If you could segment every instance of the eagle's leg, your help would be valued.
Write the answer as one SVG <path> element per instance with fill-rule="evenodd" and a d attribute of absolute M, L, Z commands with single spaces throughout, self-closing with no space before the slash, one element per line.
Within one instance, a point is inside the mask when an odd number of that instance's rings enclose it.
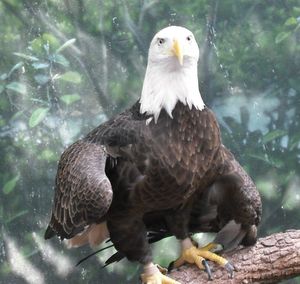
<path fill-rule="evenodd" d="M 210 251 L 218 247 L 218 244 L 214 244 L 212 243 L 202 248 L 197 248 L 190 238 L 188 231 L 188 226 L 191 209 L 191 203 L 187 203 L 178 210 L 172 211 L 171 214 L 165 216 L 168 226 L 171 232 L 175 235 L 177 239 L 181 240 L 181 244 L 182 250 L 181 255 L 176 261 L 172 262 L 169 266 L 169 270 L 176 268 L 186 263 L 196 264 L 198 268 L 207 272 L 209 279 L 212 279 L 211 271 L 207 261 L 212 261 L 226 268 L 232 278 L 234 268 L 226 259 Z"/>
<path fill-rule="evenodd" d="M 205 270 L 208 274 L 210 281 L 212 278 L 211 270 L 208 264 L 207 265 L 207 260 L 212 261 L 226 268 L 226 270 L 229 272 L 231 279 L 233 276 L 234 267 L 229 263 L 229 261 L 211 251 L 212 250 L 218 248 L 219 245 L 214 243 L 210 243 L 204 247 L 198 248 L 194 245 L 190 238 L 187 238 L 181 241 L 182 249 L 182 253 L 180 257 L 175 261 L 171 263 L 169 269 L 177 268 L 186 263 L 195 264 L 199 267 L 199 269 Z"/>
<path fill-rule="evenodd" d="M 111 239 L 116 249 L 126 256 L 130 261 L 137 261 L 142 264 L 144 268 L 144 272 L 141 276 L 142 282 L 144 284 L 181 284 L 162 273 L 163 270 L 152 262 L 152 256 L 150 246 L 147 239 L 146 229 L 142 219 L 135 217 L 133 218 L 131 214 L 127 214 L 123 211 L 116 214 L 111 214 L 107 221 L 107 225 L 109 230 Z"/>

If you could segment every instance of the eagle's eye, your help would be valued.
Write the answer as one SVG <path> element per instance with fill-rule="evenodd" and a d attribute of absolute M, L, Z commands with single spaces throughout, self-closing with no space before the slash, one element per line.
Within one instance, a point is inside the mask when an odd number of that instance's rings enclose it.
<path fill-rule="evenodd" d="M 187 36 L 186 40 L 187 38 L 187 41 L 191 41 L 192 40 L 192 36 Z"/>
<path fill-rule="evenodd" d="M 158 38 L 157 43 L 158 41 L 158 45 L 161 45 L 165 43 L 165 39 L 163 38 Z"/>

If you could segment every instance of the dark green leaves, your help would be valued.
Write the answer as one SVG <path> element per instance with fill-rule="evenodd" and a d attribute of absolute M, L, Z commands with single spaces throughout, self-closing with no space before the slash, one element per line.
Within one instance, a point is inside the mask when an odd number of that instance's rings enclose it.
<path fill-rule="evenodd" d="M 38 74 L 34 76 L 35 81 L 40 85 L 44 85 L 45 84 L 51 79 L 48 75 Z"/>
<path fill-rule="evenodd" d="M 300 142 L 300 133 L 296 133 L 290 137 L 288 147 L 290 151 L 291 151 L 295 150 L 298 146 Z"/>
<path fill-rule="evenodd" d="M 37 108 L 32 114 L 29 120 L 29 126 L 32 128 L 38 125 L 46 116 L 49 110 L 49 108 Z"/>
<path fill-rule="evenodd" d="M 14 52 L 13 54 L 17 56 L 27 60 L 30 61 L 37 61 L 40 59 L 34 56 L 29 55 L 22 53 Z"/>
<path fill-rule="evenodd" d="M 43 69 L 48 68 L 50 64 L 48 62 L 44 62 L 38 61 L 40 62 L 35 62 L 31 64 L 34 68 L 35 69 Z"/>
<path fill-rule="evenodd" d="M 6 195 L 12 192 L 15 188 L 20 177 L 21 176 L 17 175 L 5 183 L 2 190 L 5 195 L 6 193 Z"/>
<path fill-rule="evenodd" d="M 275 130 L 270 132 L 263 136 L 262 141 L 265 144 L 276 139 L 281 137 L 287 134 L 288 133 L 284 130 L 277 129 Z"/>
<path fill-rule="evenodd" d="M 254 159 L 262 161 L 273 167 L 278 168 L 282 168 L 284 164 L 284 162 L 282 160 L 275 157 L 270 156 L 265 153 L 248 153 L 248 156 L 254 158 Z"/>
<path fill-rule="evenodd" d="M 60 53 L 61 52 L 65 49 L 74 44 L 76 40 L 74 37 L 73 39 L 71 39 L 66 42 L 56 50 L 56 53 Z"/>
<path fill-rule="evenodd" d="M 281 32 L 276 36 L 275 41 L 275 43 L 278 44 L 285 40 L 286 39 L 291 35 L 291 32 Z"/>
<path fill-rule="evenodd" d="M 15 92 L 23 95 L 26 94 L 26 85 L 22 83 L 14 81 L 15 82 L 12 82 L 6 85 L 6 89 L 7 89 L 11 90 Z"/>
<path fill-rule="evenodd" d="M 294 26 L 298 24 L 298 22 L 296 18 L 295 17 L 291 17 L 287 19 L 284 25 L 287 26 Z"/>
<path fill-rule="evenodd" d="M 81 82 L 81 75 L 77 72 L 73 71 L 69 71 L 65 73 L 60 76 L 59 78 L 62 80 L 76 84 L 82 83 Z"/>
<path fill-rule="evenodd" d="M 10 77 L 12 73 L 22 67 L 24 64 L 23 62 L 18 62 L 20 63 L 15 64 L 11 69 L 7 75 L 7 77 Z"/>
<path fill-rule="evenodd" d="M 72 94 L 68 95 L 64 95 L 60 97 L 61 101 L 62 101 L 67 105 L 69 105 L 81 99 L 80 95 L 78 94 Z"/>
<path fill-rule="evenodd" d="M 51 55 L 49 56 L 49 60 L 55 63 L 57 63 L 65 67 L 69 67 L 70 63 L 69 62 L 63 55 L 59 54 L 53 54 L 55 55 Z"/>

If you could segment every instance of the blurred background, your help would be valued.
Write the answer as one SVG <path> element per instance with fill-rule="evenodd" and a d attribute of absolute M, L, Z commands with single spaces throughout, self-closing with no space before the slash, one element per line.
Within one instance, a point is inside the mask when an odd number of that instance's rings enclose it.
<path fill-rule="evenodd" d="M 102 263 L 112 254 L 112 250 L 98 254 L 75 268 L 76 262 L 93 251 L 88 248 L 69 250 L 56 239 L 45 242 L 43 236 L 50 214 L 57 163 L 61 153 L 69 144 L 82 137 L 99 124 L 133 104 L 140 95 L 147 59 L 147 51 L 150 40 L 157 31 L 168 25 L 182 25 L 193 31 L 201 49 L 201 58 L 199 64 L 199 78 L 200 90 L 207 105 L 214 110 L 221 126 L 224 144 L 231 150 L 255 181 L 263 198 L 263 217 L 259 232 L 260 236 L 300 227 L 300 0 L 221 0 L 175 1 L 42 0 L 0 0 L 0 225 L 0 283 L 138 283 L 139 266 L 124 261 L 102 270 Z M 153 246 L 156 261 L 166 266 L 177 254 L 176 242 L 170 237 Z M 211 236 L 200 234 L 196 237 L 204 245 Z M 300 283 L 299 279 L 293 279 L 288 283 Z"/>

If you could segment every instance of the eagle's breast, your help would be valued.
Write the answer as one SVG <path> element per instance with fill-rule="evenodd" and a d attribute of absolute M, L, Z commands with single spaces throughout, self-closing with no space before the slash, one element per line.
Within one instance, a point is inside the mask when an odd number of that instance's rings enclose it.
<path fill-rule="evenodd" d="M 171 117 L 164 111 L 162 111 L 157 123 L 151 122 L 148 126 L 151 134 L 145 142 L 148 148 L 146 152 L 144 146 L 138 152 L 142 153 L 147 160 L 148 164 L 144 173 L 147 180 L 146 184 L 149 189 L 149 194 L 159 190 L 160 196 L 167 196 L 169 201 L 166 204 L 180 203 L 187 199 L 195 190 L 201 184 L 205 185 L 210 183 L 212 166 L 214 162 L 215 155 L 221 145 L 219 128 L 214 115 L 207 107 L 202 110 L 192 109 L 181 103 L 177 103 Z"/>

